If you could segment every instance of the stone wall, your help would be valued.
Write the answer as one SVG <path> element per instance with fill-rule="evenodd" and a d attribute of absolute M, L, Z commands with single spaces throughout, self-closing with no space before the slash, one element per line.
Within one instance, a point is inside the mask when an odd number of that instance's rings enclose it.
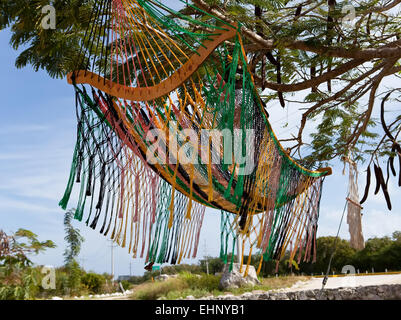
<path fill-rule="evenodd" d="M 219 296 L 215 297 L 211 296 L 200 299 L 203 300 L 401 300 L 401 284 L 396 284 L 394 285 L 366 286 L 331 289 L 325 289 L 322 291 L 318 289 L 314 290 L 298 291 L 288 292 L 282 291 L 278 292 L 268 291 L 258 291 L 248 292 L 238 296 L 228 295 Z M 187 299 L 193 299 L 193 297 L 187 297 Z"/>

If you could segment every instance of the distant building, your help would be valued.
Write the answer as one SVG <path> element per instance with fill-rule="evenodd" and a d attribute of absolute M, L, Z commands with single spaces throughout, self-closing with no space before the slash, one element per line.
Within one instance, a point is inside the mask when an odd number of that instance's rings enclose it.
<path fill-rule="evenodd" d="M 127 281 L 131 279 L 131 276 L 127 275 L 120 275 L 117 279 L 117 281 Z"/>

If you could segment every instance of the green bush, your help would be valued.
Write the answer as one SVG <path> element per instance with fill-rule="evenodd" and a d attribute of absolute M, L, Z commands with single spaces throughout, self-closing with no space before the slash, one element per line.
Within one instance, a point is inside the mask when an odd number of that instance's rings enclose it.
<path fill-rule="evenodd" d="M 194 274 L 187 272 L 181 272 L 177 278 L 171 278 L 165 281 L 148 282 L 141 285 L 134 290 L 133 298 L 143 300 L 154 300 L 159 298 L 174 299 L 181 297 L 185 297 L 189 295 L 192 295 L 196 297 L 201 297 L 214 292 L 218 292 L 218 288 L 220 277 L 218 276 L 203 274 Z"/>
<path fill-rule="evenodd" d="M 68 293 L 67 294 L 71 296 L 76 295 L 82 295 L 83 288 L 82 281 L 81 281 L 83 276 L 85 275 L 85 271 L 81 269 L 78 263 L 74 260 L 66 266 L 66 271 L 68 276 L 67 283 L 67 288 Z"/>
<path fill-rule="evenodd" d="M 174 278 L 166 281 L 162 281 L 150 282 L 146 283 L 143 287 L 135 291 L 133 298 L 141 300 L 155 300 L 163 296 L 167 296 L 169 292 L 176 291 L 180 292 L 183 290 L 187 289 L 187 284 L 182 279 L 178 278 Z"/>
<path fill-rule="evenodd" d="M 223 271 L 224 263 L 221 258 L 215 257 L 207 257 L 207 258 L 200 260 L 200 266 L 201 270 L 203 273 L 207 273 L 207 270 L 210 274 L 214 274 L 219 273 Z M 228 260 L 229 262 L 231 258 L 231 255 Z"/>
<path fill-rule="evenodd" d="M 197 275 L 185 272 L 184 272 L 180 274 L 180 278 L 184 280 L 188 287 L 189 288 L 193 290 L 205 290 L 209 292 L 211 292 L 215 290 L 218 290 L 220 279 L 222 277 L 218 276 L 205 274 Z"/>
<path fill-rule="evenodd" d="M 33 263 L 28 257 L 28 255 L 37 254 L 49 248 L 54 248 L 55 244 L 49 240 L 42 242 L 38 241 L 38 236 L 31 231 L 24 229 L 20 229 L 12 235 L 8 235 L 0 229 L 0 300 L 10 300 L 35 299 L 39 289 L 38 283 L 39 281 L 39 276 L 37 268 L 32 267 Z"/>
<path fill-rule="evenodd" d="M 101 293 L 106 280 L 102 275 L 94 273 L 86 273 L 81 279 L 81 283 L 86 286 L 91 293 L 95 293 L 96 294 Z"/>
<path fill-rule="evenodd" d="M 197 290 L 191 289 L 184 289 L 186 290 L 176 291 L 172 291 L 168 292 L 166 296 L 162 297 L 163 298 L 167 300 L 176 300 L 180 298 L 184 298 L 188 296 L 192 296 L 196 298 L 199 298 L 204 297 L 211 294 L 210 292 L 204 289 L 195 289 Z"/>
<path fill-rule="evenodd" d="M 191 264 L 193 265 L 185 264 L 179 264 L 181 265 L 176 265 L 166 266 L 162 267 L 162 270 L 161 270 L 163 274 L 178 274 L 183 272 L 187 272 L 195 274 L 199 274 L 202 273 L 202 267 L 199 265 Z"/>
<path fill-rule="evenodd" d="M 18 263 L 11 262 L 8 266 L 3 267 L 2 265 L 0 268 L 0 300 L 21 300 L 34 299 L 38 291 L 38 275 L 36 269 L 26 266 L 22 266 Z"/>
<path fill-rule="evenodd" d="M 131 281 L 123 280 L 122 279 L 121 284 L 124 289 L 125 290 L 129 290 L 132 286 L 133 285 L 129 282 Z"/>

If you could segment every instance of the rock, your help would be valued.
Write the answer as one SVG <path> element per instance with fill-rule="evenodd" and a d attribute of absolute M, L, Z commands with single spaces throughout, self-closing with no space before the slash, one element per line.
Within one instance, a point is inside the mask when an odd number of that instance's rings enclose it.
<path fill-rule="evenodd" d="M 211 296 L 202 298 L 199 300 L 281 300 L 374 300 L 397 300 L 401 299 L 401 285 L 396 284 L 393 285 L 369 286 L 352 288 L 348 287 L 342 288 L 319 290 L 321 289 L 294 291 L 289 291 L 277 290 L 265 291 L 257 290 L 245 293 L 239 296 L 235 296 L 231 294 L 227 293 L 224 295 L 215 297 Z"/>
<path fill-rule="evenodd" d="M 164 281 L 165 281 L 171 278 L 176 278 L 179 276 L 176 274 L 170 274 L 172 275 L 166 274 L 162 274 L 160 275 L 155 277 L 155 280 Z"/>
<path fill-rule="evenodd" d="M 308 299 L 304 291 L 300 291 L 302 292 L 287 292 L 286 294 L 290 301 L 291 300 L 308 300 Z"/>
<path fill-rule="evenodd" d="M 253 298 L 252 300 L 265 300 L 260 298 L 262 297 L 262 296 L 266 298 L 265 293 L 267 292 L 260 290 L 254 290 L 253 292 L 252 290 Z"/>
<path fill-rule="evenodd" d="M 305 291 L 305 294 L 307 298 L 307 300 L 317 300 L 316 293 L 314 290 L 309 290 Z"/>
<path fill-rule="evenodd" d="M 168 280 L 170 277 L 170 276 L 166 274 L 162 274 L 160 275 L 155 277 L 155 280 L 164 281 Z"/>
<path fill-rule="evenodd" d="M 345 288 L 337 293 L 340 293 L 338 294 L 342 301 L 343 300 L 353 300 L 355 296 L 355 290 L 354 290 L 351 288 Z"/>
<path fill-rule="evenodd" d="M 276 293 L 275 296 L 275 300 L 289 300 L 289 298 L 286 293 L 283 293 L 279 292 L 281 293 Z"/>
<path fill-rule="evenodd" d="M 254 290 L 253 289 L 252 294 L 257 295 L 265 293 L 265 291 L 261 290 Z"/>
<path fill-rule="evenodd" d="M 326 289 L 327 291 L 327 299 L 330 300 L 336 300 L 336 298 L 337 290 L 335 289 Z"/>
<path fill-rule="evenodd" d="M 242 296 L 241 294 L 239 298 L 242 300 L 256 300 L 255 296 L 254 294 L 250 292 L 245 292 L 247 293 L 243 293 Z"/>
<path fill-rule="evenodd" d="M 257 295 L 258 300 L 269 300 L 269 294 L 268 292 L 264 292 Z"/>
<path fill-rule="evenodd" d="M 249 285 L 253 286 L 260 283 L 257 278 L 256 271 L 254 266 L 249 266 L 247 278 L 243 276 L 247 267 L 243 265 L 242 272 L 240 272 L 240 264 L 234 262 L 232 272 L 229 272 L 229 264 L 224 265 L 223 273 L 222 277 L 220 281 L 220 289 L 232 289 L 241 287 Z"/>
<path fill-rule="evenodd" d="M 51 298 L 53 299 L 51 300 L 63 300 L 63 298 L 55 296 Z"/>

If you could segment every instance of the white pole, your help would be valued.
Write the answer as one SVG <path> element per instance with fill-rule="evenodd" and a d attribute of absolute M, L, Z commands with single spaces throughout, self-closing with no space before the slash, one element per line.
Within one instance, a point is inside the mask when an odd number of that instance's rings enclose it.
<path fill-rule="evenodd" d="M 113 251 L 114 245 L 113 240 L 108 240 L 111 241 L 111 271 L 112 278 L 111 280 L 113 284 L 114 282 L 114 276 L 115 278 L 114 269 L 114 249 Z"/>
<path fill-rule="evenodd" d="M 206 265 L 206 269 L 208 276 L 209 274 L 209 269 L 208 262 L 207 249 L 206 240 L 204 240 L 204 252 Z"/>
<path fill-rule="evenodd" d="M 241 264 L 241 258 L 240 249 L 241 251 L 240 245 L 241 235 L 239 231 L 237 233 L 237 260 L 238 264 Z"/>
<path fill-rule="evenodd" d="M 114 246 L 112 242 L 111 249 L 111 263 L 112 277 L 112 281 L 114 284 L 114 252 L 113 250 Z"/>

